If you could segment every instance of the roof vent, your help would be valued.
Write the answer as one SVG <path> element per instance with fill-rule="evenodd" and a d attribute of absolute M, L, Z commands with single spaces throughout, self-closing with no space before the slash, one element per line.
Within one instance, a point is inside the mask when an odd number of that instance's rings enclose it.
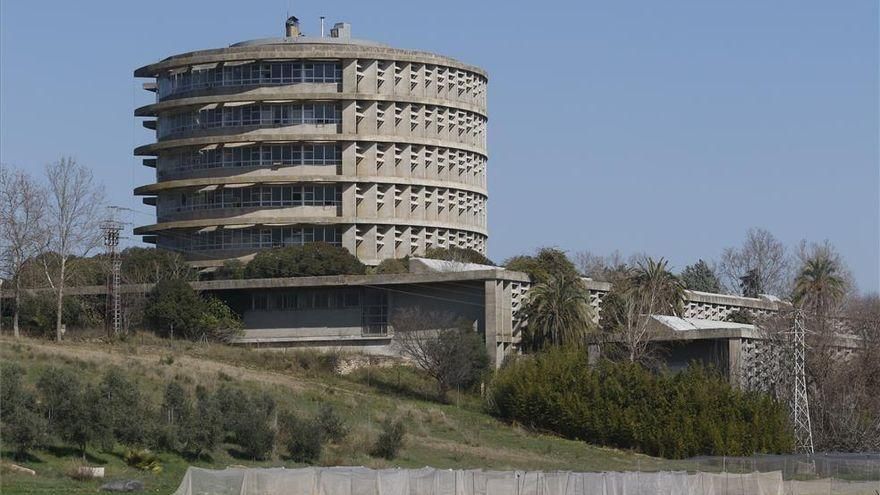
<path fill-rule="evenodd" d="M 295 38 L 301 35 L 298 18 L 294 16 L 290 16 L 287 20 L 285 24 L 285 33 L 286 37 L 291 38 Z"/>
<path fill-rule="evenodd" d="M 351 24 L 344 22 L 338 22 L 340 23 L 335 23 L 333 27 L 330 32 L 332 38 L 349 39 L 351 38 Z"/>

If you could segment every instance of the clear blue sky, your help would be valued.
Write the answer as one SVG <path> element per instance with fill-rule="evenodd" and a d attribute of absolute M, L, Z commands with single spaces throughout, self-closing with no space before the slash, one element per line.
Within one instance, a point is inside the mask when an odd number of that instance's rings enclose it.
<path fill-rule="evenodd" d="M 150 224 L 152 210 L 130 194 L 134 186 L 152 182 L 151 172 L 132 156 L 132 148 L 154 139 L 131 114 L 134 108 L 152 100 L 132 75 L 134 68 L 179 52 L 224 46 L 245 39 L 280 35 L 289 3 L 309 34 L 317 34 L 319 16 L 352 22 L 355 35 L 397 46 L 439 52 L 485 68 L 490 73 L 489 182 L 490 256 L 498 260 L 548 244 L 569 250 L 640 252 L 668 257 L 678 269 L 701 258 L 716 259 L 725 246 L 740 244 L 747 227 L 763 226 L 791 246 L 801 239 L 833 241 L 848 262 L 862 291 L 877 291 L 880 284 L 880 169 L 878 153 L 878 8 L 877 0 L 817 1 L 802 0 L 541 2 L 463 1 L 430 2 L 328 1 L 48 1 L 0 0 L 0 161 L 35 170 L 67 153 L 90 165 L 107 185 L 110 202 L 140 210 L 130 221 Z"/>

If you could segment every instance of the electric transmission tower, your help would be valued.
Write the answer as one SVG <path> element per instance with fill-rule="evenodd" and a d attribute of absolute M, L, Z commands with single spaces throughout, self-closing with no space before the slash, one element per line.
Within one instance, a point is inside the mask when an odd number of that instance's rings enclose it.
<path fill-rule="evenodd" d="M 790 406 L 794 431 L 796 452 L 813 455 L 814 451 L 805 368 L 806 352 L 806 344 L 805 340 L 806 330 L 803 311 L 799 309 L 795 309 L 793 325 L 790 333 L 791 341 L 791 351 L 792 393 Z"/>
<path fill-rule="evenodd" d="M 118 248 L 120 237 L 120 233 L 123 228 L 123 223 L 115 220 L 115 215 L 99 224 L 103 234 L 104 247 L 106 247 L 111 269 L 109 280 L 108 279 L 109 299 L 108 309 L 110 320 L 110 327 L 113 338 L 119 335 L 121 321 L 120 298 L 119 290 L 121 261 L 119 257 Z"/>

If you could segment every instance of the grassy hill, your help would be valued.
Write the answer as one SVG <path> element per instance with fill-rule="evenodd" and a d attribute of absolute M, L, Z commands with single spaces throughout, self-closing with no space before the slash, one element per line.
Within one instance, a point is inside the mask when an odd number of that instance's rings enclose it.
<path fill-rule="evenodd" d="M 668 461 L 532 432 L 498 421 L 483 412 L 481 398 L 471 394 L 452 392 L 452 405 L 432 401 L 432 383 L 409 368 L 397 365 L 366 365 L 344 375 L 332 372 L 330 359 L 312 351 L 263 351 L 208 344 L 165 341 L 141 334 L 127 342 L 109 344 L 98 341 L 54 343 L 39 340 L 0 338 L 0 361 L 5 366 L 16 362 L 27 371 L 26 380 L 32 383 L 48 365 L 71 367 L 84 379 L 94 382 L 110 367 L 118 366 L 133 374 L 158 408 L 162 401 L 162 392 L 167 381 L 178 378 L 192 385 L 202 384 L 212 388 L 222 381 L 236 382 L 243 387 L 271 392 L 281 408 L 312 415 L 323 402 L 333 404 L 351 428 L 351 433 L 341 444 L 326 446 L 320 465 L 361 465 L 371 467 L 420 467 L 594 471 L 601 470 L 645 470 L 687 468 L 686 461 Z M 74 481 L 66 474 L 82 462 L 73 448 L 57 447 L 35 452 L 31 459 L 17 463 L 36 470 L 36 477 L 9 471 L 9 448 L 4 446 L 0 490 L 3 494 L 32 493 L 94 493 L 99 482 Z M 255 462 L 234 456 L 235 450 L 225 445 L 208 460 L 191 461 L 172 454 L 161 454 L 163 469 L 160 474 L 144 473 L 125 466 L 121 446 L 111 451 L 88 451 L 89 465 L 105 465 L 108 479 L 134 478 L 143 480 L 151 493 L 170 493 L 177 487 L 188 464 L 219 469 L 231 465 L 260 466 L 298 466 L 277 454 L 271 461 Z M 400 457 L 391 462 L 368 455 L 378 433 L 378 423 L 389 414 L 406 418 L 407 438 Z M 342 360 L 368 360 L 362 356 L 350 356 Z"/>

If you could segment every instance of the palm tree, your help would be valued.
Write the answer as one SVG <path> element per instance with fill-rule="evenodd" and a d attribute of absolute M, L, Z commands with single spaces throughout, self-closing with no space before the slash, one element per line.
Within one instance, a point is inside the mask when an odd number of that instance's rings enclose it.
<path fill-rule="evenodd" d="M 630 290 L 635 291 L 634 295 L 651 302 L 646 309 L 648 313 L 655 314 L 682 315 L 683 311 L 685 295 L 685 287 L 681 280 L 668 269 L 668 261 L 661 257 L 658 261 L 650 257 L 638 263 L 631 277 Z"/>
<path fill-rule="evenodd" d="M 801 268 L 795 280 L 793 299 L 794 303 L 806 308 L 822 320 L 843 298 L 846 292 L 846 281 L 839 261 L 829 249 L 817 249 L 810 257 L 804 260 Z"/>
<path fill-rule="evenodd" d="M 564 345 L 579 346 L 583 344 L 585 336 L 593 328 L 593 324 L 588 291 L 579 277 L 564 273 L 552 275 L 545 281 L 534 286 L 529 294 L 529 300 L 524 309 L 527 326 L 523 336 L 523 348 L 535 351 L 550 345 Z"/>

